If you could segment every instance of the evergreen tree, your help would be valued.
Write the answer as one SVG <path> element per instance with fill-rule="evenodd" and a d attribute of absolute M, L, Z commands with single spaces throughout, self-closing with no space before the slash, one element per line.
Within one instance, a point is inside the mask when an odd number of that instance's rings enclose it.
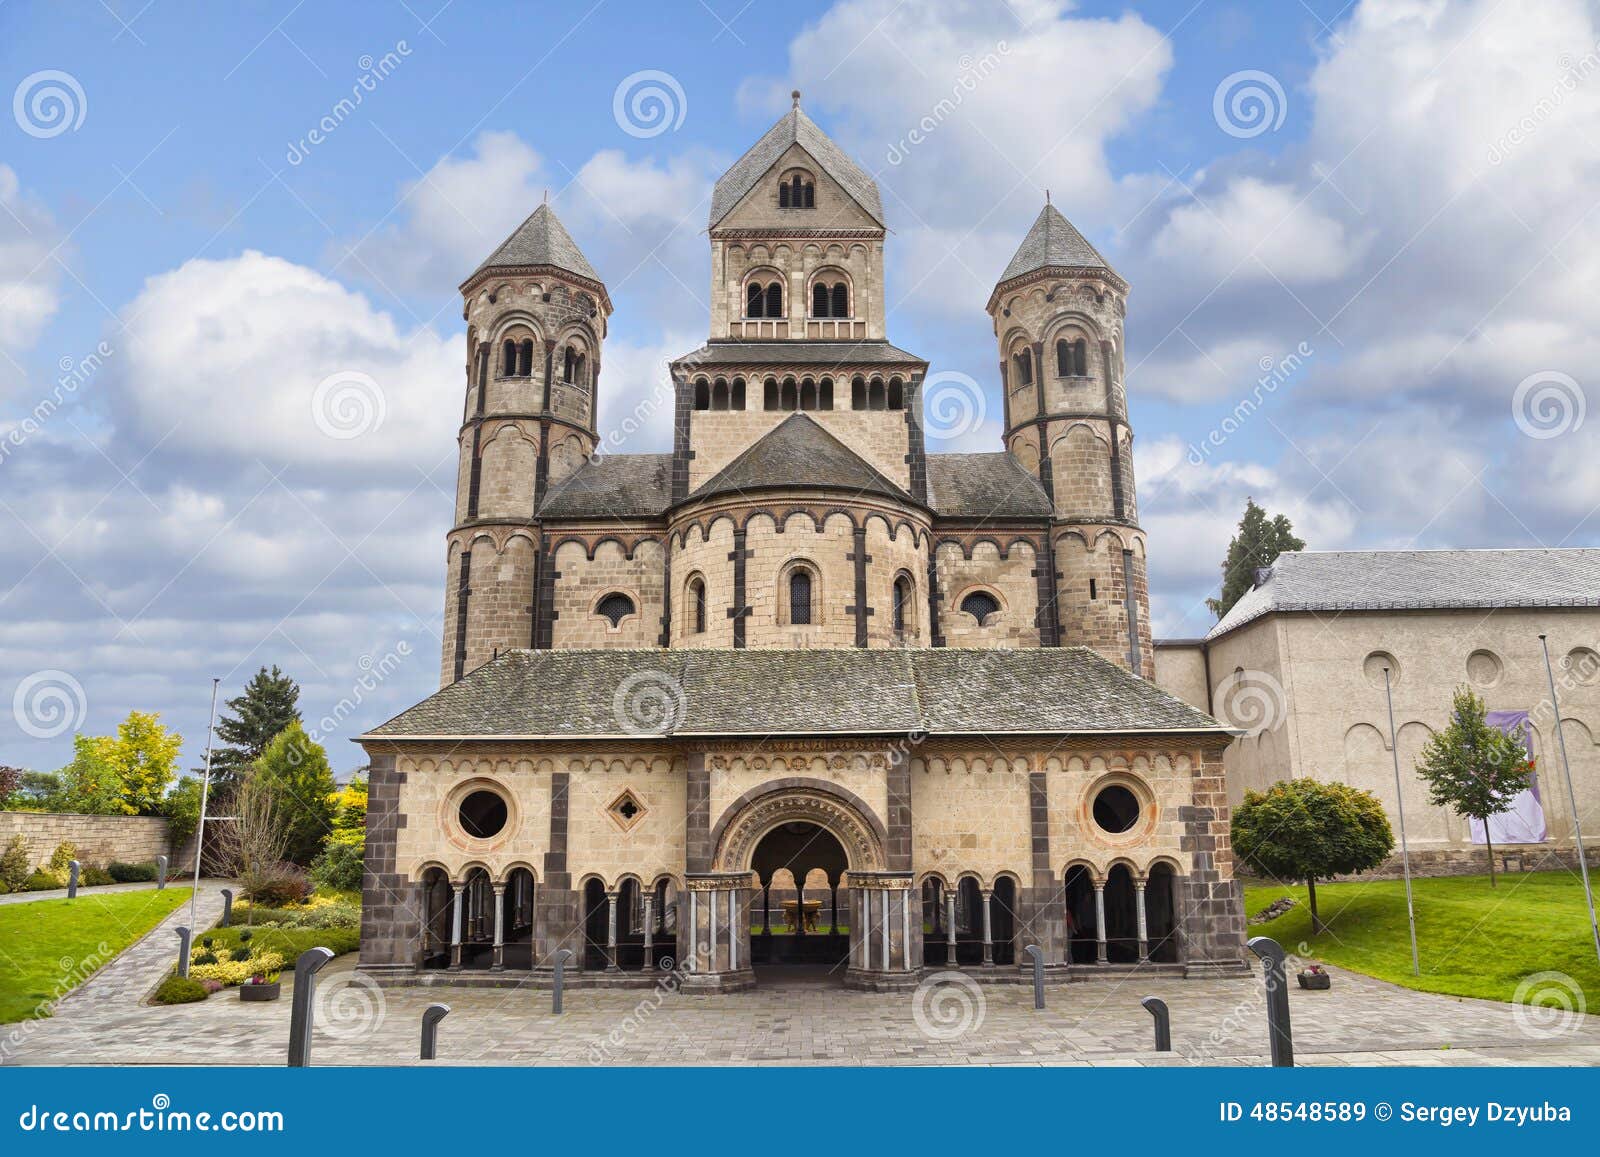
<path fill-rule="evenodd" d="M 213 787 L 224 792 L 236 784 L 246 769 L 261 757 L 270 742 L 289 725 L 302 721 L 297 706 L 299 691 L 297 683 L 275 665 L 269 670 L 263 666 L 248 683 L 243 694 L 227 701 L 226 706 L 234 715 L 223 714 L 216 724 L 216 735 L 219 745 L 213 750 L 212 761 Z"/>
<path fill-rule="evenodd" d="M 336 812 L 338 787 L 333 777 L 324 749 L 309 738 L 297 719 L 284 728 L 268 745 L 255 765 L 256 780 L 272 799 L 274 812 L 286 838 L 285 855 L 296 864 L 308 865 L 318 854 L 331 833 Z"/>
<path fill-rule="evenodd" d="M 1269 518 L 1266 511 L 1251 498 L 1247 498 L 1247 505 L 1236 534 L 1230 543 L 1226 559 L 1222 566 L 1223 579 L 1220 599 L 1207 599 L 1208 606 L 1220 621 L 1253 586 L 1255 570 L 1271 566 L 1282 552 L 1304 550 L 1306 543 L 1294 534 L 1290 520 L 1282 514 Z"/>
<path fill-rule="evenodd" d="M 1520 734 L 1508 733 L 1487 723 L 1485 703 L 1464 684 L 1454 693 L 1452 721 L 1427 741 L 1415 769 L 1429 785 L 1433 805 L 1450 807 L 1459 814 L 1484 823 L 1491 887 L 1495 884 L 1493 845 L 1488 836 L 1488 818 L 1508 810 L 1515 796 L 1528 788 L 1535 766 Z"/>

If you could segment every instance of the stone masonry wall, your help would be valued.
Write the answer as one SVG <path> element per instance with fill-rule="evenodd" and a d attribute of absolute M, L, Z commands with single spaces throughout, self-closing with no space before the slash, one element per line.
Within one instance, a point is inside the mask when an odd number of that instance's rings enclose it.
<path fill-rule="evenodd" d="M 17 835 L 24 837 L 33 866 L 47 861 L 60 843 L 70 841 L 76 848 L 81 862 L 104 865 L 110 862 L 141 863 L 151 862 L 159 855 L 170 855 L 167 819 L 160 817 L 87 815 L 54 813 L 0 812 L 0 850 Z M 178 871 L 178 862 L 173 858 L 168 871 Z"/>

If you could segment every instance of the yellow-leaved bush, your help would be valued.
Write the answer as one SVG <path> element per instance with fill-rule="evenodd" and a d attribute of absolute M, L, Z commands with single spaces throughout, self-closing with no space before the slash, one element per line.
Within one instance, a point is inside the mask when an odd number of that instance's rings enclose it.
<path fill-rule="evenodd" d="M 218 958 L 216 963 L 192 964 L 189 972 L 190 978 L 198 981 L 215 980 L 226 986 L 240 985 L 255 975 L 275 976 L 283 968 L 285 961 L 283 956 L 276 952 L 262 952 L 252 956 L 241 954 L 235 960 L 233 952 L 225 948 L 209 950 L 202 948 L 193 951 L 192 956 L 198 956 L 210 950 Z"/>

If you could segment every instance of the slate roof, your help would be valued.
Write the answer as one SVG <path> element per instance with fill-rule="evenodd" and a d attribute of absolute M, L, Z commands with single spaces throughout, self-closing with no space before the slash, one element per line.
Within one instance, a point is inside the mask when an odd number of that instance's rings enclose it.
<path fill-rule="evenodd" d="M 910 496 L 807 414 L 799 411 L 790 415 L 692 493 L 691 498 L 703 498 L 715 494 L 778 487 L 824 487 L 878 495 L 902 501 L 914 501 Z"/>
<path fill-rule="evenodd" d="M 926 458 L 930 503 L 939 515 L 958 518 L 1026 517 L 1046 516 L 1052 513 L 1052 505 L 1040 482 L 1025 470 L 1009 452 L 943 453 L 930 455 Z"/>
<path fill-rule="evenodd" d="M 725 218 L 792 145 L 799 144 L 835 182 L 840 185 L 879 225 L 886 225 L 878 188 L 874 180 L 826 135 L 796 103 L 717 182 L 713 190 L 709 227 L 714 228 Z"/>
<path fill-rule="evenodd" d="M 1210 632 L 1207 639 L 1214 639 L 1264 615 L 1278 611 L 1303 611 L 1600 606 L 1600 549 L 1512 549 L 1502 550 L 1346 551 L 1300 551 L 1281 554 L 1262 583 L 1246 594 Z"/>
<path fill-rule="evenodd" d="M 669 507 L 671 494 L 671 454 L 613 454 L 590 460 L 552 489 L 537 513 L 546 518 L 587 517 L 639 518 L 659 516 Z"/>
<path fill-rule="evenodd" d="M 1003 282 L 1043 268 L 1054 266 L 1100 268 L 1116 275 L 1108 262 L 1080 232 L 1052 205 L 1047 202 L 999 279 Z"/>
<path fill-rule="evenodd" d="M 548 204 L 541 204 L 474 272 L 472 276 L 492 268 L 505 267 L 548 265 L 563 269 L 595 282 L 602 281 Z"/>
<path fill-rule="evenodd" d="M 933 735 L 1170 732 L 1223 732 L 1223 725 L 1084 647 L 1011 650 L 928 649 L 708 650 L 644 649 L 509 651 L 360 738 L 365 739 L 517 739 L 573 737 L 896 734 L 923 732 Z"/>
<path fill-rule="evenodd" d="M 882 340 L 844 341 L 815 341 L 782 340 L 778 341 L 728 341 L 710 342 L 673 361 L 672 365 L 687 368 L 777 364 L 838 369 L 847 366 L 880 364 L 917 366 L 926 364 L 922 359 Z"/>

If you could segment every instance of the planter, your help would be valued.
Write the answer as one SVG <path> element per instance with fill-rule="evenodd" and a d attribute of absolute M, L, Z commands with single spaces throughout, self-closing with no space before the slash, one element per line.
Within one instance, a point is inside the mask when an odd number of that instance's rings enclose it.
<path fill-rule="evenodd" d="M 1302 989 L 1317 990 L 1329 990 L 1331 986 L 1331 974 L 1325 972 L 1315 972 L 1303 971 L 1297 974 L 1299 985 Z"/>
<path fill-rule="evenodd" d="M 279 999 L 281 992 L 281 981 L 261 984 L 242 984 L 238 987 L 239 997 L 242 1002 L 267 1001 L 274 1001 Z"/>

